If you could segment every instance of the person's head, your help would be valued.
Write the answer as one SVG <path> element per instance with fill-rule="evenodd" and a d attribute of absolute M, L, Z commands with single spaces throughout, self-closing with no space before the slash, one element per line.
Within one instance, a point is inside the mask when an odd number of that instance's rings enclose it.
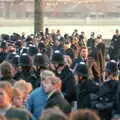
<path fill-rule="evenodd" d="M 0 108 L 4 108 L 11 104 L 12 96 L 12 87 L 10 83 L 8 82 L 3 81 L 5 82 L 1 81 L 0 81 Z"/>
<path fill-rule="evenodd" d="M 105 76 L 106 80 L 108 78 L 114 79 L 113 80 L 117 78 L 118 74 L 118 66 L 116 61 L 112 60 L 111 61 L 107 63 L 105 70 Z"/>
<path fill-rule="evenodd" d="M 49 76 L 51 77 L 47 77 L 43 82 L 42 80 L 42 85 L 45 92 L 48 93 L 55 91 L 60 91 L 61 89 L 61 84 L 62 86 L 61 81 L 58 77 L 53 76 Z"/>
<path fill-rule="evenodd" d="M 80 56 L 86 59 L 87 59 L 88 55 L 88 48 L 86 47 L 82 47 L 80 51 Z"/>
<path fill-rule="evenodd" d="M 28 54 L 24 53 L 20 56 L 19 62 L 19 66 L 21 66 L 22 70 L 27 71 L 29 71 L 31 68 L 32 64 L 32 60 Z"/>
<path fill-rule="evenodd" d="M 71 113 L 69 120 L 100 120 L 100 119 L 97 114 L 93 111 L 86 109 L 84 110 L 79 110 Z"/>
<path fill-rule="evenodd" d="M 76 67 L 74 72 L 75 74 L 75 78 L 77 81 L 84 80 L 88 80 L 88 67 L 84 62 L 80 62 Z"/>
<path fill-rule="evenodd" d="M 13 66 L 11 65 L 13 64 L 8 63 L 10 62 L 4 61 L 5 62 L 1 63 L 0 67 L 2 76 L 5 77 L 10 77 L 14 75 L 13 73 L 15 73 L 15 70 Z"/>
<path fill-rule="evenodd" d="M 49 66 L 49 59 L 47 55 L 41 53 L 37 53 L 39 54 L 35 55 L 34 60 L 34 65 L 37 67 L 37 71 L 39 68 L 39 70 L 43 69 L 47 69 Z"/>
<path fill-rule="evenodd" d="M 18 89 L 17 88 L 13 88 L 13 94 L 12 101 L 12 105 L 16 107 L 21 107 L 23 104 L 23 96 L 22 92 Z"/>
<path fill-rule="evenodd" d="M 51 108 L 47 109 L 43 112 L 41 117 L 40 120 L 68 120 L 68 118 L 59 108 L 55 107 L 56 108 Z"/>
<path fill-rule="evenodd" d="M 13 86 L 13 87 L 18 89 L 22 92 L 23 96 L 23 100 L 26 100 L 29 94 L 32 90 L 32 86 L 31 83 L 26 82 L 25 80 L 20 80 L 16 82 L 15 82 Z"/>
<path fill-rule="evenodd" d="M 68 65 L 70 67 L 72 63 L 72 60 L 69 55 L 64 55 L 65 66 L 66 65 Z"/>
<path fill-rule="evenodd" d="M 115 32 L 117 36 L 119 34 L 119 30 L 117 28 Z"/>
<path fill-rule="evenodd" d="M 52 60 L 51 59 L 52 63 L 53 64 L 55 69 L 59 68 L 60 66 L 64 66 L 64 55 L 58 50 L 57 50 L 53 53 Z"/>

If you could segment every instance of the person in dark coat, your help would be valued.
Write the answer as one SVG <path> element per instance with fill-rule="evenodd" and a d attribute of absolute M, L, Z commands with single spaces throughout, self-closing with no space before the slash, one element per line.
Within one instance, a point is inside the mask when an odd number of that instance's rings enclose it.
<path fill-rule="evenodd" d="M 94 93 L 96 94 L 99 88 L 92 80 L 88 80 L 88 69 L 87 65 L 83 62 L 80 62 L 77 66 L 75 70 L 75 76 L 77 85 L 76 86 L 77 102 L 77 104 L 78 108 L 82 108 L 80 109 L 87 108 L 91 108 L 90 94 Z"/>
<path fill-rule="evenodd" d="M 92 32 L 90 37 L 87 42 L 87 47 L 92 48 L 96 47 L 95 46 L 95 36 L 94 38 L 95 33 L 93 32 Z"/>
<path fill-rule="evenodd" d="M 5 41 L 1 41 L 0 44 L 0 63 L 2 63 L 7 57 L 7 42 Z"/>
<path fill-rule="evenodd" d="M 71 69 L 74 69 L 76 65 L 80 63 L 80 62 L 84 62 L 87 63 L 88 55 L 88 48 L 87 47 L 83 47 L 80 49 L 80 53 L 78 57 L 79 58 L 77 58 L 73 60 L 73 64 L 71 65 Z"/>
<path fill-rule="evenodd" d="M 31 83 L 33 85 L 33 89 L 37 87 L 35 86 L 39 86 L 35 84 L 39 83 L 37 82 L 37 78 L 35 73 L 32 67 L 33 67 L 32 64 L 32 60 L 28 54 L 25 53 L 21 55 L 19 59 L 19 65 L 21 68 L 21 70 L 17 72 L 15 76 L 14 77 L 15 80 L 19 80 L 22 79 L 26 81 Z"/>
<path fill-rule="evenodd" d="M 111 44 L 110 51 L 109 49 L 111 59 L 118 60 L 120 60 L 120 37 L 119 30 L 116 30 L 116 34 L 114 35 L 113 36 L 111 43 Z"/>
<path fill-rule="evenodd" d="M 76 99 L 75 90 L 75 81 L 74 76 L 72 72 L 68 66 L 66 64 L 65 66 L 64 57 L 62 53 L 59 52 L 61 51 L 55 51 L 52 57 L 52 69 L 56 74 L 62 81 L 62 89 L 61 89 L 65 98 L 67 99 L 69 103 L 70 103 Z"/>
<path fill-rule="evenodd" d="M 116 101 L 115 103 L 116 99 L 116 93 L 118 86 L 119 85 L 117 80 L 116 77 L 118 72 L 118 68 L 117 63 L 113 60 L 111 60 L 111 61 L 107 63 L 105 71 L 105 77 L 106 79 L 102 86 L 101 86 L 99 90 L 99 95 L 98 93 L 99 97 L 99 100 L 102 101 L 106 102 L 107 104 L 107 102 L 110 103 L 114 104 L 110 106 L 103 109 L 98 108 L 99 114 L 101 118 L 101 119 L 110 120 L 112 116 L 113 111 L 115 111 L 115 107 Z M 105 105 L 104 106 L 105 108 Z"/>
<path fill-rule="evenodd" d="M 55 77 L 48 77 L 46 80 L 42 81 L 42 84 L 44 89 L 47 94 L 48 92 L 48 97 L 47 102 L 45 108 L 48 108 L 59 107 L 64 113 L 69 114 L 71 111 L 70 105 L 69 104 L 66 99 L 65 99 L 60 91 L 61 87 L 61 80 L 59 78 Z"/>
<path fill-rule="evenodd" d="M 48 56 L 44 54 L 40 53 L 38 53 L 38 54 L 34 56 L 34 62 L 33 60 L 35 67 L 36 70 L 35 71 L 37 77 L 38 85 L 39 87 L 41 79 L 40 77 L 40 73 L 44 70 L 50 69 L 49 68 L 49 61 L 50 63 Z M 37 84 L 36 83 L 36 85 L 37 85 Z"/>

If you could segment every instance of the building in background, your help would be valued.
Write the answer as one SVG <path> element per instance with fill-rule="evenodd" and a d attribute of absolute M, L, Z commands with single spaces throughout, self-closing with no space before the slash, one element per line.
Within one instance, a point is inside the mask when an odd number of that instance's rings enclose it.
<path fill-rule="evenodd" d="M 45 17 L 56 18 L 67 18 L 71 17 L 76 18 L 94 18 L 92 19 L 99 18 L 110 18 L 114 17 L 115 18 L 119 18 L 120 16 L 120 0 L 44 0 L 43 7 L 44 5 L 44 13 Z M 34 0 L 0 0 L 0 18 L 15 18 L 22 19 L 27 18 L 25 19 L 32 18 L 33 18 L 34 14 Z"/>

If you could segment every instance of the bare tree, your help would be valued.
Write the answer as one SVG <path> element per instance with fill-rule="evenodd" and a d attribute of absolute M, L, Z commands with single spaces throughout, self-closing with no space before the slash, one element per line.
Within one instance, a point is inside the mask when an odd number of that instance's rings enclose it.
<path fill-rule="evenodd" d="M 43 0 L 35 0 L 34 3 L 34 32 L 35 34 L 41 31 L 43 31 L 43 23 L 44 25 L 43 17 L 44 19 L 43 14 Z"/>

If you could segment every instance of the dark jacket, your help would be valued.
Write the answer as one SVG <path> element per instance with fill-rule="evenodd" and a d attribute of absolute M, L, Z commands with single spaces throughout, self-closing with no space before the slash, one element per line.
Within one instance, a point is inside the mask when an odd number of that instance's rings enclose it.
<path fill-rule="evenodd" d="M 93 94 L 97 94 L 99 88 L 95 83 L 94 81 L 90 80 L 83 80 L 79 82 L 77 86 L 76 93 L 77 91 L 77 96 L 78 108 L 91 108 L 90 94 L 93 93 Z"/>
<path fill-rule="evenodd" d="M 99 91 L 99 101 L 100 103 L 104 103 L 103 106 L 104 104 L 104 109 L 103 110 L 99 109 L 101 110 L 97 109 L 99 110 L 99 114 L 101 118 L 101 119 L 110 120 L 112 116 L 112 115 L 116 108 L 115 109 L 116 99 L 116 93 L 118 86 L 118 81 L 114 80 L 110 80 L 105 82 L 104 83 L 101 87 Z M 108 105 L 110 106 L 106 108 L 107 103 L 111 103 L 113 105 Z"/>
<path fill-rule="evenodd" d="M 80 63 L 81 62 L 86 62 L 80 55 L 78 58 L 74 59 L 72 65 L 71 64 L 71 69 L 74 69 L 76 65 Z"/>
<path fill-rule="evenodd" d="M 71 108 L 69 104 L 66 100 L 61 94 L 60 92 L 54 92 L 50 97 L 49 99 L 48 97 L 47 103 L 45 108 L 50 108 L 55 107 L 55 106 L 60 108 L 63 112 L 67 114 L 71 112 Z"/>
<path fill-rule="evenodd" d="M 111 42 L 111 46 L 109 50 L 109 52 L 111 59 L 115 59 L 116 60 L 120 59 L 120 35 L 118 36 L 114 35 Z"/>
<path fill-rule="evenodd" d="M 94 48 L 95 46 L 95 39 L 93 38 L 89 38 L 87 42 L 87 46 L 91 48 Z"/>
<path fill-rule="evenodd" d="M 58 73 L 57 75 L 62 81 L 62 90 L 64 97 L 68 100 L 66 101 L 71 102 L 75 100 L 76 100 L 75 85 L 75 81 L 73 73 L 71 72 L 68 66 L 66 66 L 59 75 Z"/>
<path fill-rule="evenodd" d="M 36 75 L 35 72 L 31 70 L 32 71 L 25 72 L 27 71 L 23 71 L 17 72 L 14 78 L 15 80 L 19 80 L 22 79 L 26 81 L 26 82 L 30 82 L 32 85 L 34 90 L 37 86 L 38 88 L 38 82 L 39 84 L 40 80 L 39 83 Z"/>
<path fill-rule="evenodd" d="M 32 115 L 28 112 L 25 110 L 12 107 L 6 112 L 5 117 L 10 120 L 33 120 Z"/>

